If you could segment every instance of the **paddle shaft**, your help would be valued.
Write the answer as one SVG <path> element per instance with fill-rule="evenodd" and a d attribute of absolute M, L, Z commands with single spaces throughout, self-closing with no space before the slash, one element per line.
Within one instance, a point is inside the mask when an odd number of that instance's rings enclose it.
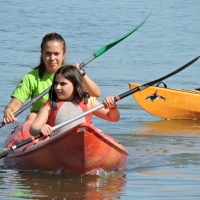
<path fill-rule="evenodd" d="M 51 87 L 48 88 L 40 94 L 24 105 L 24 106 L 14 113 L 15 118 L 16 117 L 25 110 L 38 100 L 48 93 Z M 81 63 L 79 67 L 82 69 L 83 67 L 96 58 L 94 55 L 92 56 L 85 61 Z M 4 126 L 6 124 L 3 122 L 1 122 L 0 128 Z"/>
<path fill-rule="evenodd" d="M 134 32 L 145 23 L 151 14 L 151 12 L 144 20 L 133 29 L 126 34 L 121 37 L 118 39 L 102 47 L 98 50 L 90 57 L 85 61 L 83 62 L 79 65 L 80 69 L 81 69 L 86 65 L 96 58 L 97 57 L 98 57 L 117 44 L 126 38 Z M 14 113 L 15 118 L 17 116 L 29 107 L 38 100 L 48 93 L 50 89 L 50 87 L 49 87 L 39 95 L 24 105 L 24 106 Z M 6 124 L 3 122 L 1 122 L 0 128 L 4 126 Z"/>
<path fill-rule="evenodd" d="M 181 67 L 174 71 L 160 78 L 155 80 L 142 85 L 132 89 L 124 93 L 119 95 L 114 98 L 115 102 L 116 102 L 138 91 L 144 90 L 145 89 L 150 86 L 154 85 L 154 84 L 159 82 L 172 76 L 177 73 L 181 71 L 192 64 L 198 60 L 200 56 L 197 57 Z M 53 127 L 53 131 L 54 131 L 66 125 L 91 113 L 105 106 L 104 105 L 103 103 L 99 105 L 79 115 L 68 120 L 67 121 L 57 125 Z"/>
<path fill-rule="evenodd" d="M 134 88 L 124 93 L 119 95 L 114 98 L 115 102 L 116 102 L 134 93 L 145 89 L 163 80 L 168 78 L 181 71 L 192 64 L 198 60 L 200 56 L 197 57 L 181 67 L 174 71 L 160 78 L 142 85 Z M 66 125 L 83 117 L 95 111 L 104 107 L 104 105 L 103 103 L 87 111 L 68 120 L 53 127 L 52 126 L 53 131 L 54 131 Z M 39 138 L 43 136 L 40 132 L 39 134 L 20 142 L 18 144 L 14 145 L 1 153 L 0 154 L 0 158 L 6 157 L 9 153 L 13 152 L 14 150 L 23 146 L 33 141 L 34 140 Z"/>
<path fill-rule="evenodd" d="M 142 85 L 134 88 L 133 89 L 126 92 L 116 97 L 114 98 L 116 98 L 115 101 L 117 101 L 130 95 L 131 94 L 132 94 L 138 91 L 141 91 L 148 87 L 160 82 L 161 81 L 170 77 L 176 74 L 189 66 L 195 62 L 200 58 L 200 56 L 199 56 L 195 58 L 181 67 L 174 71 L 160 78 L 155 80 Z"/>
<path fill-rule="evenodd" d="M 27 103 L 20 109 L 14 113 L 15 118 L 17 116 L 29 107 L 38 100 L 48 93 L 50 89 L 50 87 L 48 88 L 36 97 L 31 100 L 31 101 Z M 95 56 L 94 55 L 92 56 L 85 61 L 80 64 L 80 67 L 81 69 L 90 62 L 95 59 Z"/>

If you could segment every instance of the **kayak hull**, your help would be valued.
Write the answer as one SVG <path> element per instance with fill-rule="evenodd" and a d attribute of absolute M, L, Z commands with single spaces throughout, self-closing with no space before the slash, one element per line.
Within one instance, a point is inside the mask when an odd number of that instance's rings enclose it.
<path fill-rule="evenodd" d="M 9 167 L 13 167 L 22 169 L 35 170 L 53 170 L 72 173 L 77 174 L 87 174 L 101 169 L 107 171 L 120 170 L 124 168 L 127 158 L 128 153 L 126 149 L 116 141 L 112 138 L 93 126 L 81 124 L 63 133 L 55 135 L 53 132 L 52 137 L 38 139 L 18 149 L 16 149 L 14 153 L 10 153 L 4 160 L 4 164 Z M 4 146 L 8 147 L 13 145 L 13 143 L 17 143 L 24 139 L 28 138 L 27 133 L 23 137 L 23 129 L 25 125 L 28 129 L 27 123 L 19 126 L 7 139 Z"/>
<path fill-rule="evenodd" d="M 133 92 L 133 97 L 140 107 L 149 113 L 158 117 L 166 119 L 200 119 L 200 103 L 199 105 L 200 97 L 200 91 L 194 90 L 185 90 L 169 88 L 159 87 L 155 86 L 151 86 L 141 91 L 134 93 Z M 130 90 L 141 85 L 137 83 L 129 83 Z"/>

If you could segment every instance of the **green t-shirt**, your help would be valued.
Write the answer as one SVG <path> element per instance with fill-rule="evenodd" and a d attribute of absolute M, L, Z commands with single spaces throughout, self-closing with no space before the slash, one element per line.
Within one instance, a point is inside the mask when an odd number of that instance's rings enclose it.
<path fill-rule="evenodd" d="M 29 99 L 30 98 L 32 99 L 40 94 L 52 85 L 53 77 L 55 75 L 45 72 L 45 73 L 42 79 L 39 76 L 38 69 L 35 69 L 25 75 L 18 85 L 14 91 L 11 96 L 12 98 L 15 97 L 19 99 L 23 103 Z M 32 105 L 32 106 L 31 112 L 39 113 L 38 112 L 43 103 L 48 100 L 49 95 L 47 94 L 45 95 Z"/>

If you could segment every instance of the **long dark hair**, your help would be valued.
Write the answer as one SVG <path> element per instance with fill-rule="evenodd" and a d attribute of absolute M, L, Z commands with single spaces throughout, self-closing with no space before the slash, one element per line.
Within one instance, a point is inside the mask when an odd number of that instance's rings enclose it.
<path fill-rule="evenodd" d="M 73 84 L 74 90 L 74 97 L 79 100 L 86 99 L 85 102 L 86 104 L 87 102 L 88 97 L 89 99 L 89 95 L 83 83 L 82 82 L 82 76 L 78 69 L 75 66 L 71 65 L 66 65 L 59 68 L 54 75 L 53 82 L 51 88 L 49 92 L 49 98 L 54 108 L 54 104 L 56 101 L 57 97 L 56 93 L 54 89 L 55 81 L 57 75 L 60 74 L 62 75 Z"/>
<path fill-rule="evenodd" d="M 63 52 L 66 53 L 66 43 L 64 39 L 60 34 L 54 32 L 52 33 L 46 34 L 43 38 L 41 44 L 41 49 L 40 64 L 34 69 L 39 69 L 39 77 L 41 78 L 43 77 L 46 70 L 46 67 L 43 59 L 42 54 L 44 47 L 45 46 L 47 42 L 52 41 L 57 41 L 63 44 Z M 64 59 L 62 65 L 66 65 L 66 61 Z"/>

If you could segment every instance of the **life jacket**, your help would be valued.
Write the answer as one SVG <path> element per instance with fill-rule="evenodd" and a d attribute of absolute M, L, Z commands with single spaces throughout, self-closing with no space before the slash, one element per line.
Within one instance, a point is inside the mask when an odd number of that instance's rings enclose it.
<path fill-rule="evenodd" d="M 48 122 L 47 123 L 52 127 L 56 125 L 64 122 L 70 119 L 79 115 L 88 110 L 87 104 L 84 103 L 84 100 L 81 101 L 77 99 L 73 100 L 75 101 L 64 101 L 58 100 L 56 103 L 57 109 L 50 109 L 49 112 Z M 56 133 L 61 133 L 66 131 L 74 127 L 79 124 L 84 123 L 91 125 L 91 115 L 87 115 L 83 117 L 62 127 L 57 130 L 56 129 Z M 48 102 L 48 106 L 50 106 L 50 102 Z"/>

